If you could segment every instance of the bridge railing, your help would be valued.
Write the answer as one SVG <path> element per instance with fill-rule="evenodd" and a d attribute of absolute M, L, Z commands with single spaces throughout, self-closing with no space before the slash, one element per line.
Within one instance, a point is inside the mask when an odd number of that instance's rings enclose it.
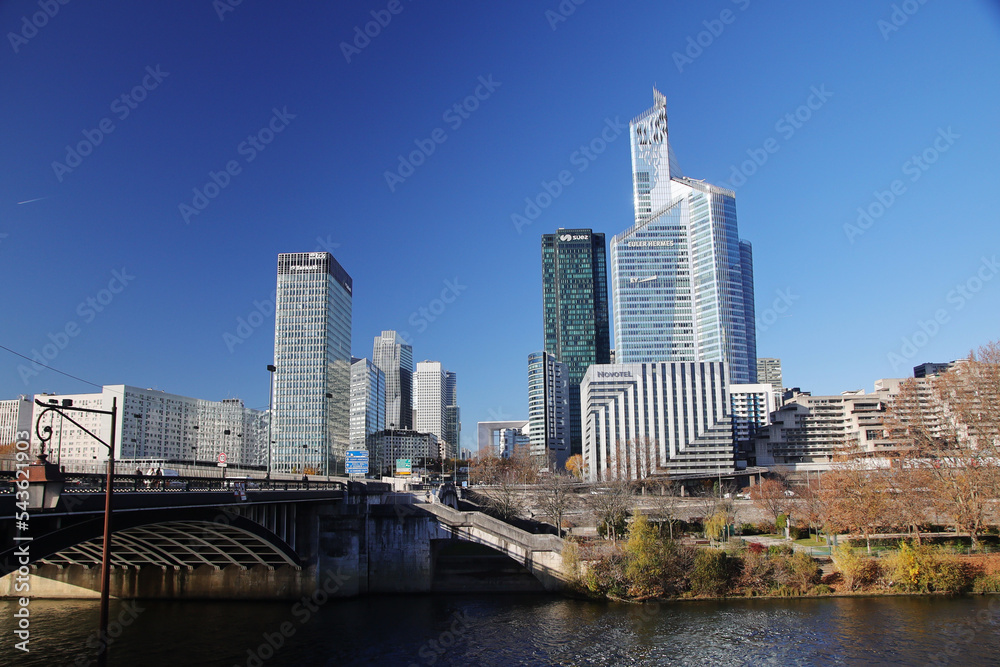
<path fill-rule="evenodd" d="M 346 490 L 346 485 L 343 481 L 327 480 L 282 480 L 263 478 L 237 478 L 158 476 L 127 474 L 118 474 L 113 477 L 114 492 L 157 493 L 169 492 L 173 493 L 215 491 L 236 492 L 316 490 Z M 63 493 L 104 493 L 106 486 L 107 478 L 104 474 L 66 473 Z M 15 472 L 0 472 L 0 494 L 12 494 L 15 489 Z"/>

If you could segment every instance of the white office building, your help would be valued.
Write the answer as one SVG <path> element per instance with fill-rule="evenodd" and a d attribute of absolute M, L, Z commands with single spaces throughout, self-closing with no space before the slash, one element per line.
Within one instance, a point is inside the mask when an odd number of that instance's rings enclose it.
<path fill-rule="evenodd" d="M 34 427 L 31 417 L 33 411 L 32 398 L 28 396 L 22 396 L 17 399 L 0 401 L 0 446 L 9 445 L 17 441 L 17 431 L 22 430 L 32 431 Z M 29 435 L 27 439 L 30 443 L 33 436 Z"/>
<path fill-rule="evenodd" d="M 414 430 L 420 433 L 432 433 L 443 443 L 444 453 L 447 458 L 454 458 L 457 454 L 458 442 L 447 441 L 445 434 L 452 430 L 449 424 L 449 390 L 454 390 L 454 374 L 452 374 L 452 387 L 449 388 L 448 373 L 438 361 L 423 361 L 417 363 L 414 378 Z"/>
<path fill-rule="evenodd" d="M 591 481 L 620 480 L 635 480 L 667 474 L 676 478 L 732 474 L 736 469 L 726 370 L 723 362 L 661 362 L 636 364 L 594 365 L 589 368 L 581 385 L 584 466 Z"/>
<path fill-rule="evenodd" d="M 371 442 L 371 437 L 377 432 L 385 429 L 386 393 L 385 373 L 368 359 L 354 359 L 351 368 L 350 444 L 352 450 L 367 450 Z"/>
<path fill-rule="evenodd" d="M 99 393 L 60 395 L 36 395 L 37 400 L 59 406 L 70 400 L 73 407 L 110 411 L 114 398 L 116 411 L 115 456 L 118 461 L 214 465 L 221 454 L 225 454 L 228 465 L 267 467 L 268 411 L 246 408 L 240 399 L 209 401 L 124 385 L 108 385 Z M 48 443 L 49 461 L 56 462 L 70 470 L 86 471 L 102 471 L 108 458 L 108 449 L 84 431 L 54 412 L 47 412 L 39 426 L 52 428 L 52 437 Z M 106 441 L 111 438 L 111 416 L 85 412 L 66 411 L 81 425 Z M 45 408 L 35 405 L 32 420 L 33 425 Z M 37 452 L 38 439 L 33 435 L 32 442 Z"/>

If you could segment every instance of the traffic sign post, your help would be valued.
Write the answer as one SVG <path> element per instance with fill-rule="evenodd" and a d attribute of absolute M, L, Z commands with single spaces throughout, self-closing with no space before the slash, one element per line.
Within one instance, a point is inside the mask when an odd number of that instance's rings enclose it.
<path fill-rule="evenodd" d="M 369 471 L 369 453 L 364 450 L 348 450 L 346 453 L 346 474 L 366 475 Z"/>
<path fill-rule="evenodd" d="M 219 452 L 217 458 L 217 467 L 227 467 L 228 463 L 227 462 L 227 454 L 224 452 Z"/>

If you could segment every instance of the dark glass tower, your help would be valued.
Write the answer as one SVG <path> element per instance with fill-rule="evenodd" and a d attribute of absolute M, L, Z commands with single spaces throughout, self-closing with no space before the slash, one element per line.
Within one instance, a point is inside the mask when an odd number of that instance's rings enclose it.
<path fill-rule="evenodd" d="M 605 236 L 588 229 L 559 229 L 556 234 L 542 235 L 543 306 L 544 340 L 545 350 L 567 366 L 570 398 L 570 441 L 571 453 L 582 452 L 579 385 L 589 365 L 610 363 L 610 339 Z"/>

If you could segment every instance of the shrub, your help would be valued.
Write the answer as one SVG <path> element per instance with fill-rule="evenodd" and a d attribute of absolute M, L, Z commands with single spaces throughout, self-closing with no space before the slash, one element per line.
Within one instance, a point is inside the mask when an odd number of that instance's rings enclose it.
<path fill-rule="evenodd" d="M 729 586 L 730 578 L 731 559 L 724 551 L 713 549 L 699 549 L 694 558 L 694 566 L 690 576 L 691 592 L 698 595 L 720 596 L 725 594 Z"/>
<path fill-rule="evenodd" d="M 762 545 L 755 544 L 743 555 L 742 566 L 737 585 L 747 594 L 766 594 L 774 580 L 774 564 L 762 548 L 754 551 L 753 547 Z"/>
<path fill-rule="evenodd" d="M 767 551 L 767 548 L 762 544 L 758 542 L 751 542 L 748 546 L 748 552 L 756 554 L 761 554 Z"/>
<path fill-rule="evenodd" d="M 629 595 L 637 598 L 662 594 L 663 564 L 660 545 L 655 529 L 642 513 L 637 513 L 629 527 L 627 541 L 624 547 L 625 567 L 625 576 L 629 585 Z"/>
<path fill-rule="evenodd" d="M 790 556 L 794 550 L 790 545 L 784 544 L 775 544 L 768 546 L 768 554 L 771 556 Z"/>
<path fill-rule="evenodd" d="M 877 560 L 859 555 L 846 543 L 835 548 L 832 555 L 834 563 L 842 576 L 847 590 L 859 590 L 873 586 L 881 577 L 881 568 Z"/>
<path fill-rule="evenodd" d="M 792 540 L 798 540 L 809 536 L 808 529 L 797 526 L 793 526 L 789 528 L 789 533 Z"/>
<path fill-rule="evenodd" d="M 820 569 L 817 563 L 809 554 L 800 551 L 793 554 L 788 560 L 789 569 L 787 577 L 788 584 L 796 586 L 801 590 L 807 589 L 820 581 Z"/>
<path fill-rule="evenodd" d="M 910 592 L 940 592 L 959 593 L 967 590 L 972 583 L 973 573 L 970 568 L 954 557 L 931 545 L 912 546 L 906 542 L 901 542 L 899 551 L 886 559 L 887 574 L 893 585 L 900 590 Z"/>
<path fill-rule="evenodd" d="M 973 583 L 972 591 L 979 594 L 988 593 L 1000 593 L 1000 575 L 996 574 L 984 574 L 977 577 Z"/>
<path fill-rule="evenodd" d="M 786 597 L 801 596 L 802 592 L 800 588 L 783 584 L 776 589 L 775 588 L 774 594 L 781 597 Z"/>
<path fill-rule="evenodd" d="M 787 524 L 788 518 L 788 514 L 780 514 L 777 518 L 776 527 L 778 531 L 783 531 Z"/>
<path fill-rule="evenodd" d="M 625 574 L 625 560 L 622 554 L 617 551 L 611 554 L 591 563 L 584 579 L 584 584 L 590 593 L 601 596 L 624 597 L 628 594 L 628 583 Z"/>
<path fill-rule="evenodd" d="M 828 585 L 820 583 L 822 584 L 817 584 L 811 587 L 808 592 L 808 595 L 813 596 L 828 595 L 833 593 L 833 589 Z"/>

